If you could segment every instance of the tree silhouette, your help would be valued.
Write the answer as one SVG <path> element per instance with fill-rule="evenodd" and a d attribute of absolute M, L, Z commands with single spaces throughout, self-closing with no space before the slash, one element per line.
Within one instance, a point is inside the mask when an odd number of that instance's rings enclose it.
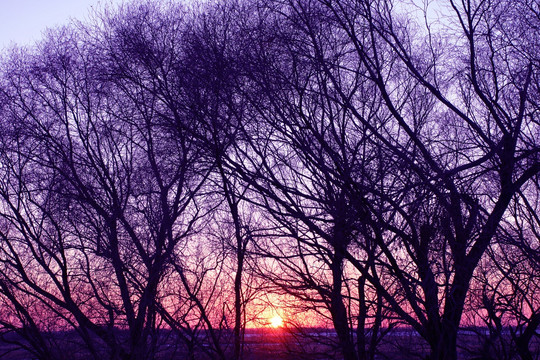
<path fill-rule="evenodd" d="M 485 326 L 490 332 L 478 349 L 530 360 L 539 323 L 538 279 L 539 43 L 540 10 L 534 1 L 449 1 L 444 4 L 379 0 L 276 0 L 268 1 L 227 1 L 190 7 L 161 2 L 136 2 L 96 13 L 93 20 L 52 30 L 34 48 L 10 50 L 0 64 L 0 328 L 5 338 L 43 360 L 67 357 L 63 349 L 69 342 L 80 357 L 127 359 L 179 357 L 245 358 L 244 335 L 257 296 L 282 296 L 318 319 L 328 320 L 337 336 L 324 338 L 345 359 L 369 359 L 388 354 L 385 337 L 401 346 L 395 327 L 410 329 L 428 345 L 430 359 L 457 359 L 460 327 Z"/>

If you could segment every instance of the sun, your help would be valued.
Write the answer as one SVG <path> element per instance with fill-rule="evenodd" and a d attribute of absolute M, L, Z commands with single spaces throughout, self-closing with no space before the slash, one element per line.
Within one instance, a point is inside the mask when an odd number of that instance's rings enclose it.
<path fill-rule="evenodd" d="M 280 316 L 276 315 L 269 319 L 270 325 L 273 328 L 278 328 L 283 326 L 283 320 Z"/>

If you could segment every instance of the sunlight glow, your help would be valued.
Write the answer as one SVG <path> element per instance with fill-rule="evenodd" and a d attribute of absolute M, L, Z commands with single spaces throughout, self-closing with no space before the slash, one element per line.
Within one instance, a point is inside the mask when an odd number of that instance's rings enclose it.
<path fill-rule="evenodd" d="M 280 316 L 276 315 L 274 317 L 270 318 L 270 326 L 274 328 L 278 328 L 283 326 L 283 320 Z"/>

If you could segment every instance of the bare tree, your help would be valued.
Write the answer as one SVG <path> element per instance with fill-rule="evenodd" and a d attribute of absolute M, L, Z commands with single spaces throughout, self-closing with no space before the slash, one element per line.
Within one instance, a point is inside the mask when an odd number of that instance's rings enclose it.
<path fill-rule="evenodd" d="M 477 271 L 470 300 L 476 303 L 470 307 L 490 331 L 484 337 L 483 345 L 479 350 L 485 353 L 492 353 L 499 357 L 512 358 L 518 355 L 523 359 L 534 359 L 533 343 L 540 325 L 540 307 L 538 301 L 538 278 L 539 274 L 538 251 L 538 186 L 536 178 L 531 184 L 520 191 L 513 203 L 495 242 L 489 248 Z"/>
<path fill-rule="evenodd" d="M 329 85 L 330 79 L 321 71 L 320 63 L 311 59 L 308 36 L 302 32 L 302 24 L 297 19 L 281 18 L 276 7 L 253 7 L 259 18 L 246 23 L 250 47 L 242 59 L 246 79 L 239 84 L 241 94 L 248 98 L 250 109 L 247 114 L 255 119 L 246 122 L 242 128 L 246 140 L 227 156 L 225 165 L 253 189 L 243 196 L 249 202 L 262 208 L 268 215 L 266 237 L 272 240 L 259 242 L 257 251 L 276 261 L 278 265 L 264 272 L 284 293 L 291 294 L 325 309 L 330 314 L 339 339 L 339 348 L 346 358 L 356 358 L 358 354 L 354 341 L 355 333 L 364 334 L 364 327 L 355 332 L 353 323 L 359 320 L 348 311 L 350 303 L 361 301 L 364 313 L 366 308 L 365 280 L 354 280 L 354 290 L 344 297 L 348 287 L 345 254 L 350 246 L 372 259 L 377 251 L 364 243 L 364 232 L 371 231 L 362 218 L 366 210 L 361 208 L 363 201 L 360 195 L 365 189 L 365 182 L 377 182 L 380 177 L 380 164 L 384 159 L 382 152 L 376 152 L 377 143 L 369 140 L 368 130 L 335 100 L 337 95 Z M 366 92 L 359 101 L 364 101 L 366 116 L 375 119 L 380 98 L 373 98 Z M 335 63 L 346 60 L 347 56 L 339 40 L 331 37 L 323 43 L 334 50 Z M 374 86 L 362 79 L 363 75 L 359 73 L 350 89 L 352 95 L 356 85 L 366 90 Z M 376 266 L 366 260 L 364 267 Z M 361 347 L 360 354 L 364 356 L 365 342 Z M 315 17 L 312 21 L 320 21 L 321 17 Z M 365 312 L 360 323 L 365 322 Z"/>
<path fill-rule="evenodd" d="M 401 215 L 386 223 L 388 232 L 378 243 L 385 255 L 390 275 L 395 276 L 406 305 L 395 304 L 395 310 L 430 343 L 432 358 L 456 358 L 456 339 L 468 287 L 476 267 L 492 240 L 514 194 L 539 171 L 538 144 L 530 136 L 530 128 L 537 128 L 537 122 L 531 115 L 536 110 L 535 91 L 531 83 L 537 68 L 530 53 L 518 53 L 509 49 L 507 35 L 513 21 L 502 16 L 514 3 L 449 3 L 462 36 L 455 46 L 446 45 L 428 21 L 426 29 L 417 34 L 425 36 L 425 41 L 416 37 L 410 20 L 400 16 L 398 7 L 389 2 L 323 2 L 357 55 L 358 62 L 376 86 L 392 119 L 384 129 L 376 129 L 356 111 L 356 105 L 343 90 L 340 95 L 343 104 L 357 115 L 406 168 L 395 174 L 412 180 L 404 188 L 401 200 L 382 198 Z M 321 47 L 317 55 L 334 86 L 340 90 L 339 72 L 325 65 L 328 61 Z M 387 292 L 381 282 L 376 289 L 390 301 L 398 294 Z M 421 191 L 421 207 L 412 201 Z M 423 207 L 426 215 L 416 213 Z M 453 54 L 463 54 L 463 58 L 456 58 Z M 511 42 L 518 47 L 522 44 Z"/>
<path fill-rule="evenodd" d="M 77 24 L 51 32 L 34 50 L 15 50 L 3 61 L 0 79 L 0 286 L 2 331 L 20 333 L 20 345 L 42 359 L 58 358 L 63 343 L 46 332 L 64 329 L 76 332 L 78 345 L 85 356 L 133 359 L 157 357 L 169 330 L 185 343 L 188 357 L 195 358 L 199 351 L 223 359 L 231 356 L 240 360 L 249 302 L 256 290 L 246 280 L 255 273 L 270 289 L 331 322 L 337 335 L 334 345 L 345 359 L 375 358 L 381 338 L 397 324 L 409 325 L 428 345 L 431 359 L 457 359 L 457 338 L 469 294 L 471 312 L 480 314 L 500 340 L 505 326 L 512 327 L 511 348 L 525 358 L 531 358 L 530 342 L 538 327 L 537 288 L 537 180 L 540 170 L 538 134 L 539 8 L 533 1 L 451 1 L 447 3 L 347 0 L 278 0 L 266 2 L 231 2 L 203 5 L 192 11 L 173 4 L 141 2 L 97 14 L 92 24 Z"/>
<path fill-rule="evenodd" d="M 177 109 L 166 103 L 152 87 L 160 77 L 145 70 L 164 70 L 156 64 L 149 69 L 144 61 L 156 61 L 143 42 L 145 36 L 154 36 L 152 46 L 156 45 L 159 35 L 162 41 L 175 36 L 170 22 L 166 33 L 151 32 L 171 18 L 160 17 L 157 9 L 143 6 L 104 20 L 115 23 L 115 28 L 105 27 L 107 38 L 99 44 L 66 29 L 43 42 L 37 54 L 22 54 L 5 65 L 5 95 L 11 103 L 5 113 L 4 124 L 15 124 L 7 129 L 15 146 L 5 149 L 6 162 L 17 165 L 5 169 L 11 181 L 3 189 L 3 218 L 10 228 L 3 236 L 6 269 L 5 276 L 12 286 L 19 286 L 63 316 L 73 326 L 96 335 L 109 346 L 112 358 L 152 358 L 156 350 L 154 346 L 158 321 L 156 305 L 159 284 L 175 253 L 190 237 L 207 208 L 200 204 L 197 196 L 209 173 L 199 159 L 199 150 L 191 141 L 186 129 L 177 127 L 173 134 L 166 118 L 177 116 Z M 175 55 L 164 51 L 175 48 L 167 47 L 155 51 L 164 63 Z M 39 268 L 30 270 L 23 259 L 28 256 Z M 39 279 L 45 275 L 52 285 L 40 286 Z M 127 332 L 127 336 L 115 333 L 117 328 Z M 181 123 L 190 126 L 188 117 Z"/>
<path fill-rule="evenodd" d="M 342 266 L 348 261 L 375 287 L 401 319 L 412 326 L 430 345 L 432 358 L 456 358 L 456 341 L 469 284 L 480 260 L 489 246 L 514 195 L 539 171 L 538 144 L 531 136 L 537 129 L 535 92 L 533 82 L 537 68 L 532 53 L 514 52 L 508 45 L 511 21 L 502 16 L 513 3 L 449 4 L 462 35 L 454 45 L 444 42 L 444 29 L 437 34 L 428 21 L 426 30 L 415 30 L 412 21 L 399 14 L 399 8 L 388 2 L 325 2 L 289 1 L 272 3 L 269 11 L 276 16 L 271 37 L 261 41 L 254 52 L 262 70 L 250 79 L 259 89 L 250 99 L 265 122 L 257 127 L 243 164 L 231 158 L 231 166 L 262 195 L 258 203 L 267 209 L 292 238 L 311 249 L 298 249 L 326 263 L 333 276 L 329 286 L 328 304 L 346 358 L 355 358 L 345 319 L 341 291 Z M 377 262 L 374 268 L 366 265 L 366 258 L 353 252 L 353 239 L 360 239 L 364 250 L 372 240 Z M 291 269 L 300 280 L 313 272 L 316 263 L 307 262 Z M 366 149 L 377 155 L 383 172 L 364 172 L 374 168 L 360 151 Z M 365 106 L 372 100 L 365 100 L 365 90 L 376 93 L 374 107 Z M 276 52 L 264 51 L 273 41 L 278 44 Z M 294 250 L 290 252 L 273 254 L 277 258 L 288 258 Z M 273 243 L 271 249 L 284 249 L 280 243 Z M 284 288 L 295 289 L 290 278 Z M 510 44 L 525 50 L 521 43 Z"/>

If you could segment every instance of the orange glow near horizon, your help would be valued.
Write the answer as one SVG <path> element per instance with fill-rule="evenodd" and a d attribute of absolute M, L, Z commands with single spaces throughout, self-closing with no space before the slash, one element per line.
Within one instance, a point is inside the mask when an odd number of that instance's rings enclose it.
<path fill-rule="evenodd" d="M 279 328 L 283 326 L 283 319 L 278 315 L 276 315 L 269 319 L 269 325 L 273 328 Z"/>

